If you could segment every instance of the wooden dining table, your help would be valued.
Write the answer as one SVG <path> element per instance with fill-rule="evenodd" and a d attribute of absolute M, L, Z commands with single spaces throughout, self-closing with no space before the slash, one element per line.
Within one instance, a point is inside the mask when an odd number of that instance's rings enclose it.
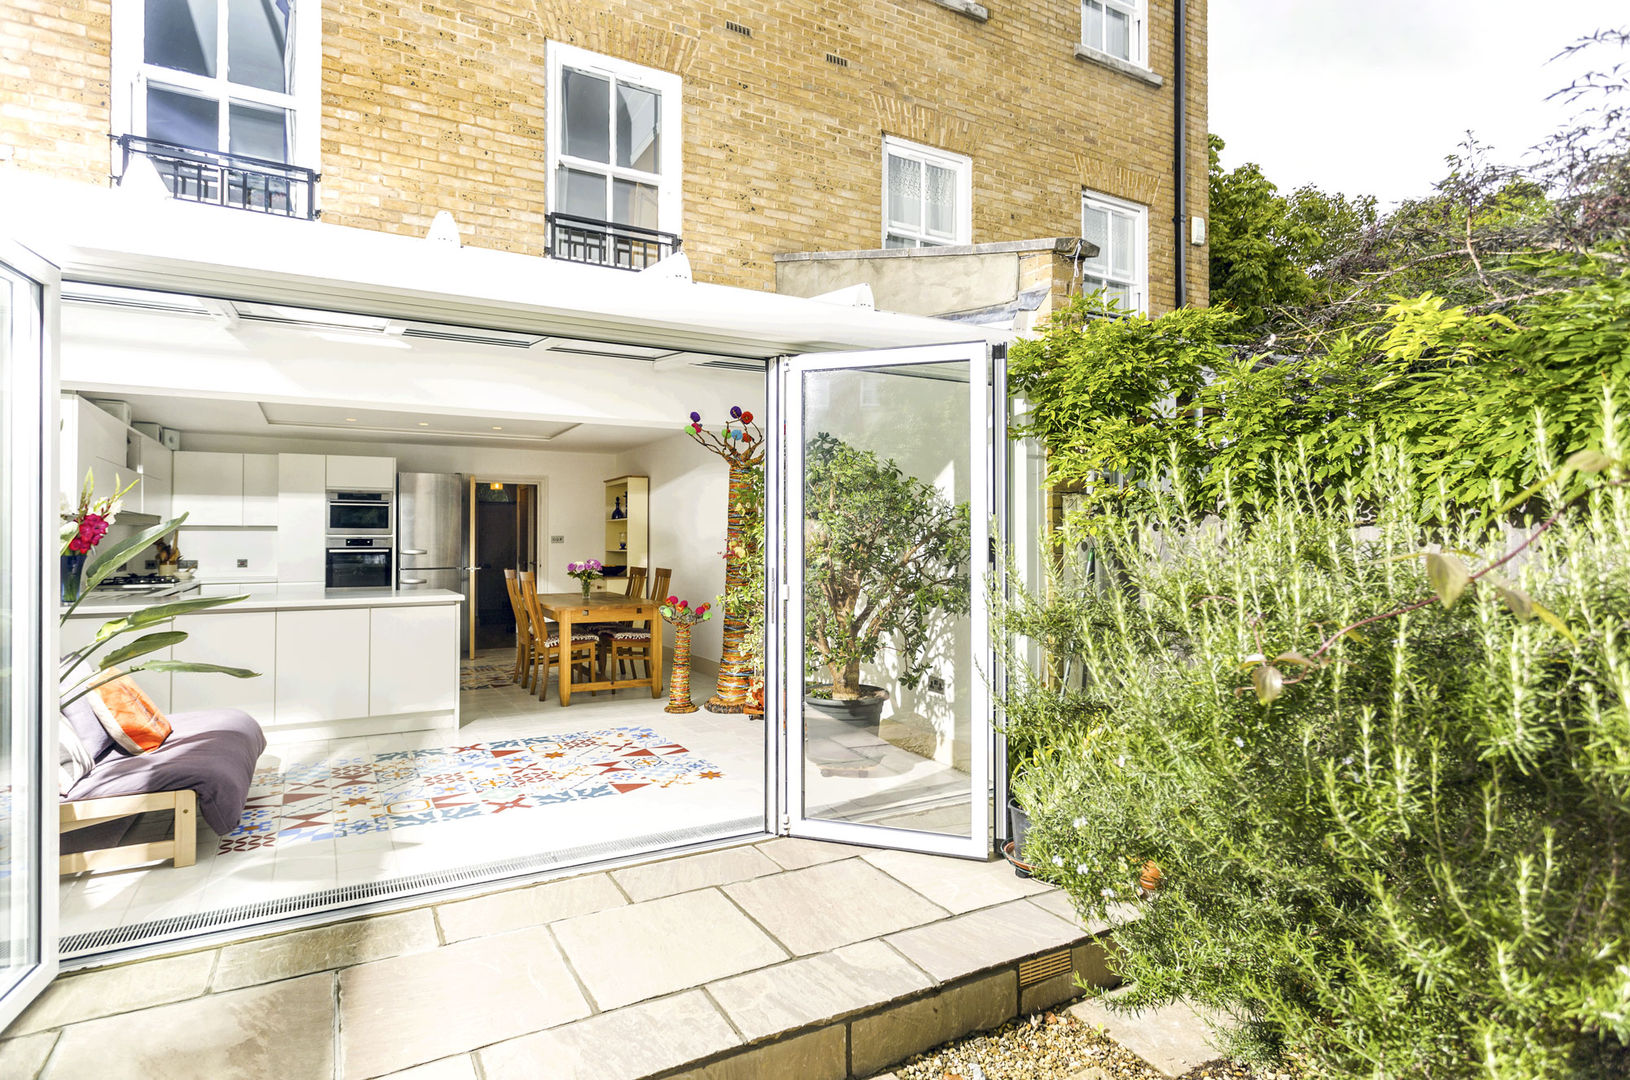
<path fill-rule="evenodd" d="M 661 698 L 663 691 L 663 621 L 658 611 L 660 600 L 633 598 L 609 592 L 593 592 L 586 601 L 580 591 L 555 593 L 539 593 L 537 597 L 541 614 L 559 624 L 559 640 L 563 643 L 571 642 L 572 624 L 647 622 L 651 632 L 649 678 L 574 682 L 570 660 L 560 664 L 559 699 L 562 706 L 570 706 L 573 690 L 621 689 L 649 685 L 653 698 Z"/>

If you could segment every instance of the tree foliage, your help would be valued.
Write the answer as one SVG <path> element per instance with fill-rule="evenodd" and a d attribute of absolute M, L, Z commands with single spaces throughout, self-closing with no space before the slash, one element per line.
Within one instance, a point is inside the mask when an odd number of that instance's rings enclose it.
<path fill-rule="evenodd" d="M 962 614 L 969 610 L 968 566 L 970 513 L 968 503 L 954 504 L 930 484 L 904 473 L 895 463 L 821 431 L 805 447 L 805 601 L 810 650 L 828 669 L 832 698 L 850 700 L 861 697 L 860 664 L 874 659 L 886 640 L 895 642 L 903 668 L 898 680 L 907 687 L 916 685 L 933 620 L 939 613 Z"/>
<path fill-rule="evenodd" d="M 1621 1075 L 1630 1067 L 1630 526 L 1630 488 L 1600 487 L 1527 550 L 1506 581 L 1454 572 L 1459 548 L 1477 568 L 1495 561 L 1511 542 L 1427 495 L 1407 456 L 1384 450 L 1371 457 L 1369 488 L 1397 493 L 1377 506 L 1346 491 L 1321 490 L 1304 465 L 1277 469 L 1278 499 L 1248 516 L 1227 498 L 1208 524 L 1178 486 L 1097 537 L 1118 570 L 1116 587 L 1019 598 L 1002 613 L 1007 632 L 1039 641 L 1086 676 L 1065 686 L 1010 655 L 1009 736 L 1055 751 L 1036 755 L 1014 786 L 1033 818 L 1024 857 L 1071 894 L 1084 916 L 1120 921 L 1129 901 L 1141 916 L 1115 930 L 1127 1008 L 1184 997 L 1232 1014 L 1236 1053 L 1267 1060 L 1295 1050 L 1317 1076 L 1481 1078 L 1500 1080 Z M 1164 874 L 1154 900 L 1139 901 L 1139 871 L 1152 859 Z M 1624 483 L 1624 449 L 1609 438 L 1615 482 Z M 1565 634 L 1520 602 L 1525 597 L 1554 613 Z"/>

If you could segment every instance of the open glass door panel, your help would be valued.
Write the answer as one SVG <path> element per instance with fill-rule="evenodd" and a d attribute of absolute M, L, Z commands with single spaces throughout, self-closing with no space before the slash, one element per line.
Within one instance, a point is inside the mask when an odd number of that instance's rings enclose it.
<path fill-rule="evenodd" d="M 787 821 L 793 835 L 982 858 L 990 853 L 992 712 L 987 678 L 991 671 L 986 598 L 992 494 L 990 349 L 981 343 L 803 356 L 788 361 L 782 381 L 786 425 L 784 495 L 787 588 L 785 661 Z"/>

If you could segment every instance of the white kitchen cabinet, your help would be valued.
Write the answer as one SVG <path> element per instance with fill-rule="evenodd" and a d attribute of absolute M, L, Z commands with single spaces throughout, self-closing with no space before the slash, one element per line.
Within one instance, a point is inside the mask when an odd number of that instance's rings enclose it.
<path fill-rule="evenodd" d="M 60 648 L 64 656 L 90 642 L 102 624 L 119 616 L 107 615 L 73 616 L 62 627 L 60 633 Z M 171 712 L 171 676 L 169 672 L 139 671 L 130 676 L 162 712 Z M 126 647 L 145 634 L 164 632 L 172 629 L 170 622 L 163 622 L 140 632 L 123 635 L 105 644 L 70 676 L 70 681 L 75 682 L 94 669 L 95 661 L 110 650 Z M 172 660 L 173 648 L 164 648 L 131 661 L 131 666 L 147 660 Z"/>
<path fill-rule="evenodd" d="M 191 451 L 175 451 L 173 459 L 173 482 L 172 503 L 175 514 L 188 513 L 187 526 L 244 526 L 244 454 Z"/>
<path fill-rule="evenodd" d="M 375 716 L 448 710 L 458 705 L 458 604 L 417 607 L 378 607 L 371 610 L 369 677 L 370 712 Z"/>
<path fill-rule="evenodd" d="M 59 487 L 71 504 L 76 505 L 87 469 L 95 471 L 94 489 L 98 496 L 111 492 L 115 473 L 122 474 L 127 483 L 133 472 L 127 463 L 126 428 L 117 419 L 76 395 L 63 395 L 60 406 Z"/>
<path fill-rule="evenodd" d="M 172 511 L 173 503 L 171 480 L 168 476 L 162 477 L 144 473 L 140 483 L 132 496 L 139 496 L 138 506 L 141 512 L 155 515 L 163 521 L 169 520 L 174 516 Z"/>
<path fill-rule="evenodd" d="M 325 581 L 326 507 L 326 459 L 324 455 L 301 454 L 279 454 L 277 484 L 277 541 L 276 550 L 278 581 L 291 584 L 321 584 Z"/>
<path fill-rule="evenodd" d="M 175 659 L 240 667 L 260 672 L 257 678 L 239 679 L 224 674 L 175 672 L 172 677 L 171 702 L 176 713 L 218 708 L 238 708 L 265 724 L 273 717 L 276 681 L 276 612 L 207 612 L 176 617 L 175 629 L 187 632 L 190 638 L 173 648 Z"/>
<path fill-rule="evenodd" d="M 369 682 L 362 676 L 369 670 L 370 612 L 365 608 L 277 611 L 276 615 L 276 643 L 277 659 L 275 724 L 279 726 L 365 717 L 369 715 Z"/>
<path fill-rule="evenodd" d="M 81 481 L 85 467 L 93 471 L 93 498 L 97 499 L 111 495 L 120 487 L 128 485 L 134 477 L 134 471 L 120 462 L 98 457 L 89 459 L 82 459 Z M 139 509 L 141 496 L 137 494 L 139 487 L 127 497 L 126 508 Z"/>
<path fill-rule="evenodd" d="M 173 476 L 173 452 L 152 437 L 130 428 L 127 433 L 127 444 L 126 459 L 130 467 L 145 477 L 158 477 L 169 481 Z"/>
<path fill-rule="evenodd" d="M 396 458 L 390 457 L 328 455 L 326 459 L 326 487 L 330 490 L 385 490 L 394 489 L 396 482 Z"/>
<path fill-rule="evenodd" d="M 278 524 L 279 456 L 272 454 L 243 454 L 242 459 L 243 481 L 243 524 L 247 526 L 274 526 Z"/>

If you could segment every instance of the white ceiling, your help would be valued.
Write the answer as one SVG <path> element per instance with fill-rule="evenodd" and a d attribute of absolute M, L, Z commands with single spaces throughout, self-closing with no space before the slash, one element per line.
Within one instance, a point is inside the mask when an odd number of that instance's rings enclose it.
<path fill-rule="evenodd" d="M 91 392 L 86 396 L 115 398 L 130 404 L 133 418 L 176 429 L 185 435 L 208 435 L 291 439 L 315 442 L 398 443 L 447 446 L 454 445 L 575 452 L 620 452 L 673 434 L 679 427 L 620 426 L 400 411 L 376 408 L 339 408 L 330 406 L 139 394 Z"/>

